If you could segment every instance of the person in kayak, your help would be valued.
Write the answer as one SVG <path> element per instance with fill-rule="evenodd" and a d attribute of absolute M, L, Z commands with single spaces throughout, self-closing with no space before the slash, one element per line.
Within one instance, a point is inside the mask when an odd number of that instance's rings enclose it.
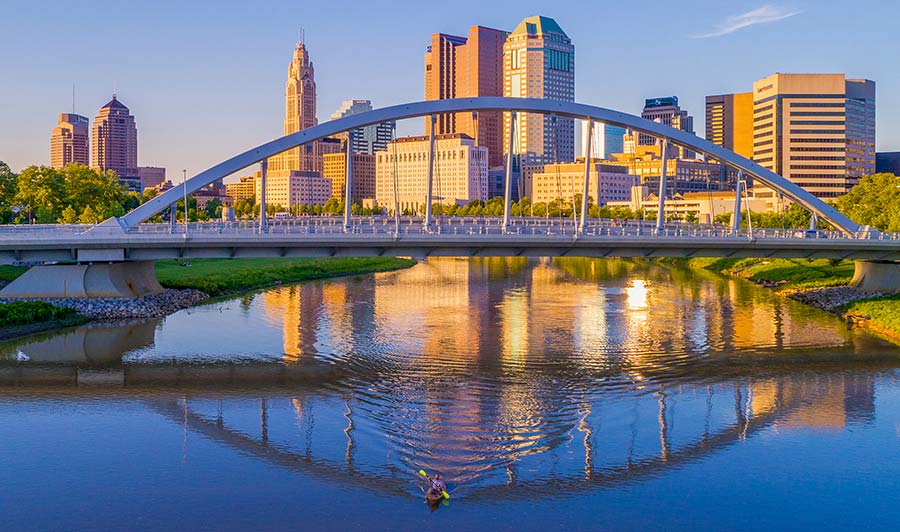
<path fill-rule="evenodd" d="M 429 486 L 428 494 L 429 498 L 437 499 L 443 498 L 443 492 L 446 491 L 446 485 L 441 478 L 440 474 L 436 473 L 429 479 L 430 488 Z"/>

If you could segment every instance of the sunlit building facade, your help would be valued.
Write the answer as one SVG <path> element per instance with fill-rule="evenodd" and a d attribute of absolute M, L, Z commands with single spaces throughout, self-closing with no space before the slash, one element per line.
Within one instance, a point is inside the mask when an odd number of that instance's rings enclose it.
<path fill-rule="evenodd" d="M 397 122 L 391 121 L 363 127 L 350 132 L 352 152 L 372 155 L 377 151 L 386 150 L 388 142 L 393 140 Z M 334 120 L 373 110 L 370 100 L 345 100 L 340 108 L 331 115 L 330 119 Z M 337 136 L 342 140 L 346 140 L 347 132 Z"/>
<path fill-rule="evenodd" d="M 681 109 L 678 98 L 674 96 L 669 97 L 653 98 L 645 100 L 645 104 L 640 117 L 695 135 L 694 130 L 693 117 L 685 110 Z M 679 158 L 686 159 L 694 159 L 697 154 L 684 148 L 674 146 L 670 146 L 669 153 Z M 642 146 L 651 146 L 656 144 L 660 141 L 651 135 L 641 134 L 638 137 L 638 144 Z"/>
<path fill-rule="evenodd" d="M 237 182 L 229 183 L 225 183 L 226 194 L 236 200 L 250 200 L 256 198 L 256 182 L 258 178 L 257 176 L 241 176 Z"/>
<path fill-rule="evenodd" d="M 375 155 L 364 153 L 352 153 L 352 183 L 351 198 L 358 201 L 367 198 L 374 198 L 376 186 Z M 336 153 L 323 156 L 323 176 L 331 181 L 332 191 L 332 196 L 342 202 L 345 198 L 347 153 Z"/>
<path fill-rule="evenodd" d="M 266 186 L 266 206 L 273 206 L 281 212 L 290 212 L 293 207 L 300 205 L 322 205 L 331 198 L 332 192 L 331 181 L 321 176 L 318 172 L 310 171 L 292 171 L 286 174 L 267 175 Z M 261 184 L 261 179 L 255 179 L 254 197 L 258 198 L 262 197 Z"/>
<path fill-rule="evenodd" d="M 94 120 L 92 131 L 92 166 L 102 171 L 113 170 L 121 181 L 128 189 L 140 191 L 141 187 L 138 169 L 138 143 L 136 123 L 128 108 L 113 95 L 112 99 L 102 107 Z"/>
<path fill-rule="evenodd" d="M 58 125 L 52 131 L 50 143 L 51 151 L 51 167 L 59 169 L 63 168 L 69 164 L 89 165 L 89 118 L 72 113 L 63 113 L 58 115 Z"/>
<path fill-rule="evenodd" d="M 534 203 L 546 203 L 554 201 L 571 202 L 576 196 L 580 197 L 583 191 L 584 173 L 584 159 L 575 162 L 544 165 L 543 171 L 532 174 L 530 196 Z M 595 204 L 602 206 L 613 201 L 627 201 L 630 197 L 632 188 L 640 183 L 640 177 L 628 173 L 628 167 L 593 161 L 590 167 L 589 196 Z"/>
<path fill-rule="evenodd" d="M 753 156 L 753 92 L 706 96 L 706 140 L 723 147 L 751 160 Z"/>

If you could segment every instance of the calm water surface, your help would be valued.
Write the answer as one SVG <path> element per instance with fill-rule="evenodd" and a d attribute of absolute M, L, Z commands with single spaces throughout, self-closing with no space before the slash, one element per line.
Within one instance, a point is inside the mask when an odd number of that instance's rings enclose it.
<path fill-rule="evenodd" d="M 0 346 L 0 529 L 7 530 L 407 530 L 416 529 L 459 530 L 896 529 L 900 524 L 900 348 L 846 326 L 836 318 L 742 282 L 698 273 L 612 260 L 433 259 L 404 271 L 284 287 L 184 311 L 162 320 L 105 326 L 96 324 Z M 453 490 L 451 503 L 432 512 L 424 502 L 417 470 L 441 471 Z"/>

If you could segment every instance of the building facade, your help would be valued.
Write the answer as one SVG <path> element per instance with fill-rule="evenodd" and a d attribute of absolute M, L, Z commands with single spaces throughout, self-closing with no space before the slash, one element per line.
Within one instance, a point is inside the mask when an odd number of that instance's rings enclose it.
<path fill-rule="evenodd" d="M 424 61 L 425 99 L 432 100 L 467 97 L 502 96 L 504 91 L 503 49 L 508 32 L 480 26 L 472 26 L 467 37 L 438 33 L 432 35 L 430 44 L 426 50 Z M 435 127 L 435 134 L 464 134 L 473 138 L 477 145 L 488 148 L 490 166 L 498 166 L 503 164 L 502 112 L 485 111 L 476 113 L 454 113 L 439 115 Z M 430 132 L 430 117 L 426 117 L 426 133 Z"/>
<path fill-rule="evenodd" d="M 267 174 L 266 185 L 266 206 L 273 206 L 281 212 L 291 212 L 292 208 L 301 205 L 322 205 L 331 198 L 332 188 L 331 181 L 321 176 L 317 171 L 292 171 L 285 174 Z M 254 197 L 258 198 L 262 197 L 261 186 L 261 179 L 255 179 Z"/>
<path fill-rule="evenodd" d="M 157 167 L 143 166 L 138 168 L 138 174 L 141 186 L 141 192 L 147 189 L 156 188 L 164 182 L 166 181 L 166 169 L 162 167 Z"/>
<path fill-rule="evenodd" d="M 624 153 L 624 137 L 626 134 L 626 129 L 612 125 L 594 122 L 591 137 L 591 158 L 606 159 L 615 153 Z M 584 157 L 586 153 L 585 146 L 587 145 L 588 121 L 582 120 L 580 124 L 581 139 L 580 146 L 580 156 Z"/>
<path fill-rule="evenodd" d="M 58 125 L 52 130 L 50 143 L 51 153 L 51 167 L 60 169 L 69 164 L 78 164 L 88 166 L 90 162 L 89 133 L 89 118 L 72 113 L 63 113 L 58 115 Z"/>
<path fill-rule="evenodd" d="M 576 196 L 580 197 L 583 191 L 584 170 L 585 166 L 583 159 L 575 162 L 545 165 L 542 171 L 532 174 L 532 183 L 533 203 L 548 203 L 552 201 L 571 202 Z M 590 167 L 589 194 L 595 204 L 602 206 L 614 201 L 629 201 L 632 188 L 640 184 L 640 177 L 628 173 L 627 167 L 592 160 Z"/>
<path fill-rule="evenodd" d="M 718 190 L 723 186 L 721 171 L 722 167 L 719 163 L 697 159 L 684 159 L 675 157 L 670 152 L 666 166 L 666 196 L 670 197 L 688 192 Z M 628 168 L 630 173 L 640 177 L 640 184 L 648 186 L 654 193 L 658 191 L 662 170 L 662 151 L 660 145 L 640 146 L 633 140 L 637 135 L 633 135 L 630 140 L 626 140 L 626 153 L 612 154 L 611 161 Z"/>
<path fill-rule="evenodd" d="M 239 181 L 231 183 L 225 183 L 226 194 L 236 200 L 253 200 L 256 196 L 256 181 L 260 176 L 255 175 L 253 176 L 243 176 L 239 178 Z"/>
<path fill-rule="evenodd" d="M 121 182 L 131 190 L 140 190 L 140 178 L 138 170 L 138 144 L 136 123 L 128 108 L 113 95 L 112 100 L 102 107 L 94 120 L 92 135 L 92 166 L 102 171 L 110 170 L 115 171 Z"/>
<path fill-rule="evenodd" d="M 376 156 L 365 153 L 352 153 L 352 181 L 351 199 L 358 201 L 368 198 L 374 198 L 376 190 L 376 179 L 375 162 Z M 331 196 L 341 201 L 345 199 L 347 153 L 336 153 L 323 156 L 323 176 L 331 181 L 332 190 Z"/>
<path fill-rule="evenodd" d="M 385 151 L 388 143 L 393 140 L 396 128 L 396 122 L 392 121 L 372 125 L 349 132 L 353 152 L 373 155 L 377 151 Z M 373 110 L 371 100 L 345 100 L 337 111 L 331 115 L 330 119 L 334 120 Z M 336 137 L 342 140 L 346 140 L 348 134 L 343 134 Z"/>
<path fill-rule="evenodd" d="M 664 210 L 667 220 L 688 220 L 692 219 L 698 223 L 705 224 L 712 224 L 717 216 L 732 215 L 734 211 L 735 201 L 734 191 L 710 191 L 708 192 L 688 192 L 666 199 Z M 655 215 L 658 211 L 659 200 L 652 188 L 645 185 L 633 187 L 631 197 L 628 201 L 609 202 L 608 206 L 628 209 L 634 212 L 640 212 L 646 215 Z M 742 210 L 749 207 L 750 211 L 759 213 L 770 212 L 775 212 L 780 206 L 770 198 L 759 198 L 752 195 L 742 201 Z"/>
<path fill-rule="evenodd" d="M 754 161 L 795 183 L 820 198 L 833 198 L 847 193 L 858 181 L 860 177 L 875 172 L 875 85 L 873 81 L 848 79 L 842 74 L 783 74 L 779 73 L 754 82 Z"/>
<path fill-rule="evenodd" d="M 753 92 L 706 96 L 706 140 L 730 150 L 749 159 L 753 159 Z"/>
<path fill-rule="evenodd" d="M 677 96 L 646 99 L 641 115 L 642 118 L 663 124 L 668 126 L 695 135 L 694 129 L 693 118 L 687 111 L 680 108 Z M 669 155 L 683 159 L 696 159 L 696 153 L 681 147 L 670 146 Z M 641 133 L 638 137 L 638 144 L 642 146 L 651 146 L 660 142 L 655 137 Z"/>
<path fill-rule="evenodd" d="M 575 48 L 568 36 L 553 19 L 539 16 L 524 19 L 507 38 L 504 47 L 504 97 L 538 98 L 573 102 L 575 98 Z M 509 147 L 510 113 L 504 113 L 504 153 L 519 153 L 519 165 L 544 164 L 574 160 L 575 150 L 574 119 L 542 114 L 518 113 L 515 135 L 518 146 Z"/>
<path fill-rule="evenodd" d="M 376 203 L 393 213 L 396 202 L 401 212 L 424 212 L 427 195 L 427 176 L 429 161 L 429 140 L 427 136 L 401 138 L 390 143 L 387 151 L 376 153 Z M 465 203 L 474 200 L 488 200 L 488 148 L 476 145 L 471 137 L 461 134 L 436 136 L 435 141 L 435 153 L 432 189 L 433 202 L 442 204 Z"/>

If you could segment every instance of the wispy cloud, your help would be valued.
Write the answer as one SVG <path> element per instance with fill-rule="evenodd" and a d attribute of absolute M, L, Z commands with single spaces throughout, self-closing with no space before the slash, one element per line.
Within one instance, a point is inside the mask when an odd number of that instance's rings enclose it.
<path fill-rule="evenodd" d="M 709 38 L 723 36 L 751 26 L 775 22 L 800 14 L 803 11 L 775 5 L 767 4 L 756 9 L 740 14 L 727 17 L 721 22 L 710 32 L 691 36 L 696 39 Z"/>

